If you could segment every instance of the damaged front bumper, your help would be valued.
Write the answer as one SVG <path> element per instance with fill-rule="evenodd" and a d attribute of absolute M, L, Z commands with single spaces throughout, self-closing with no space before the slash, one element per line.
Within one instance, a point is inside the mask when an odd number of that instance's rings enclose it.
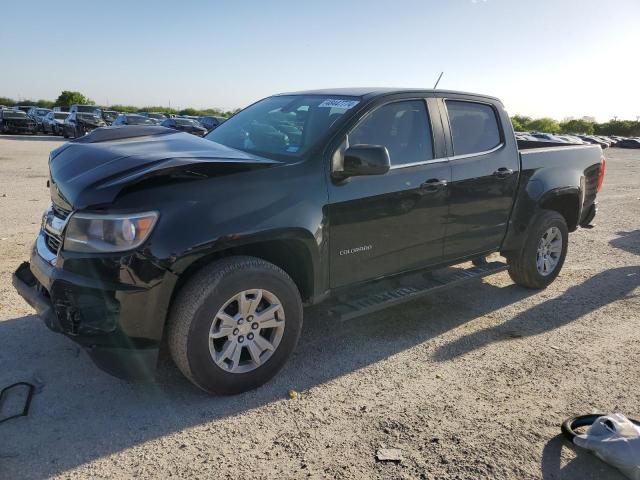
<path fill-rule="evenodd" d="M 128 253 L 120 256 L 55 254 L 47 247 L 45 237 L 41 232 L 34 246 L 30 261 L 20 265 L 13 276 L 13 284 L 17 291 L 34 309 L 52 331 L 63 333 L 84 347 L 97 366 L 115 376 L 132 379 L 153 377 L 169 301 L 177 277 L 170 272 L 158 266 L 152 261 L 137 253 Z"/>

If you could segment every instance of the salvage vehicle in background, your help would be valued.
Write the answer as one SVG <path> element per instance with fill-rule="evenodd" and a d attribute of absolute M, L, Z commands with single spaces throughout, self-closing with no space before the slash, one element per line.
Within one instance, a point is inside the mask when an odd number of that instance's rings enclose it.
<path fill-rule="evenodd" d="M 106 126 L 106 123 L 97 115 L 90 113 L 83 113 L 76 111 L 72 111 L 63 122 L 62 131 L 63 138 L 76 138 L 85 135 L 96 128 Z"/>
<path fill-rule="evenodd" d="M 507 114 L 498 98 L 444 90 L 336 89 L 277 95 L 261 100 L 236 114 L 202 139 L 162 127 L 102 128 L 53 150 L 49 158 L 51 206 L 46 212 L 29 261 L 22 264 L 14 274 L 13 285 L 52 330 L 66 334 L 84 347 L 98 366 L 118 376 L 151 376 L 164 336 L 177 367 L 196 385 L 207 392 L 230 394 L 256 388 L 275 375 L 296 347 L 303 323 L 303 306 L 323 302 L 332 315 L 347 320 L 504 270 L 521 287 L 543 289 L 556 279 L 565 261 L 570 232 L 589 225 L 597 211 L 596 196 L 604 179 L 605 161 L 600 146 L 530 142 L 531 148 L 519 148 Z M 486 262 L 486 256 L 498 251 L 507 261 Z M 458 265 L 473 260 L 472 268 Z"/>
<path fill-rule="evenodd" d="M 569 140 L 562 137 L 563 136 L 547 133 L 535 132 L 530 135 L 538 139 L 550 142 L 563 143 L 574 143 Z"/>
<path fill-rule="evenodd" d="M 8 133 L 17 133 L 36 134 L 37 132 L 36 122 L 28 116 L 25 111 L 14 109 L 2 109 L 0 112 L 0 132 L 7 134 Z"/>
<path fill-rule="evenodd" d="M 588 143 L 598 145 L 602 148 L 605 149 L 609 147 L 609 144 L 601 139 L 598 138 L 594 136 L 588 135 L 578 135 L 579 138 Z"/>
<path fill-rule="evenodd" d="M 52 111 L 51 109 L 45 108 L 36 107 L 32 107 L 26 114 L 33 119 L 36 123 L 37 130 L 42 130 L 42 120 L 48 113 Z"/>
<path fill-rule="evenodd" d="M 575 136 L 567 134 L 560 134 L 558 135 L 554 135 L 558 138 L 568 143 L 579 144 L 587 144 L 583 140 Z"/>
<path fill-rule="evenodd" d="M 176 117 L 174 118 L 167 119 L 160 123 L 161 126 L 193 134 L 194 135 L 202 137 L 208 133 L 208 130 L 195 120 L 187 118 Z"/>
<path fill-rule="evenodd" d="M 36 108 L 36 106 L 32 105 L 18 105 L 11 108 L 22 111 L 28 114 L 28 113 L 32 108 Z"/>
<path fill-rule="evenodd" d="M 158 124 L 159 123 L 165 120 L 167 117 L 164 113 L 160 112 L 137 112 L 137 114 L 142 116 L 156 120 Z"/>
<path fill-rule="evenodd" d="M 100 114 L 100 115 L 103 120 L 107 125 L 111 125 L 115 121 L 119 114 L 119 112 L 111 110 L 107 110 L 101 109 Z"/>
<path fill-rule="evenodd" d="M 64 123 L 64 120 L 69 116 L 69 112 L 61 112 L 51 111 L 42 119 L 42 131 L 46 134 L 62 135 Z"/>
<path fill-rule="evenodd" d="M 94 105 L 90 105 L 72 104 L 69 108 L 69 113 L 88 113 L 100 117 L 100 108 Z"/>
<path fill-rule="evenodd" d="M 628 138 L 626 139 L 619 140 L 616 144 L 616 148 L 640 148 L 640 138 Z"/>
<path fill-rule="evenodd" d="M 209 131 L 214 129 L 224 122 L 227 118 L 215 116 L 204 116 L 199 118 L 199 123 L 205 128 Z"/>
<path fill-rule="evenodd" d="M 124 125 L 157 125 L 157 121 L 151 118 L 150 118 L 136 114 L 120 114 L 112 124 L 113 126 Z"/>

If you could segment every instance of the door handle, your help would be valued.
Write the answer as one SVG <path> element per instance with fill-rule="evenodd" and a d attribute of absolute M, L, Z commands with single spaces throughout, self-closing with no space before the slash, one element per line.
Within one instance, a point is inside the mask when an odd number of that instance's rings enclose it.
<path fill-rule="evenodd" d="M 493 175 L 499 178 L 505 178 L 513 174 L 514 170 L 504 167 L 502 167 L 493 172 Z"/>
<path fill-rule="evenodd" d="M 442 180 L 435 178 L 426 181 L 420 185 L 421 190 L 429 192 L 435 192 L 445 188 L 448 184 L 447 180 Z"/>

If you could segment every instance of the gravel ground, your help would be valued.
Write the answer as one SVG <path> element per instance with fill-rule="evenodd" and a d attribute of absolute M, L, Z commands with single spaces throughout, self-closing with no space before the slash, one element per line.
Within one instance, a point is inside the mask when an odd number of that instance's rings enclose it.
<path fill-rule="evenodd" d="M 329 319 L 320 307 L 307 312 L 305 328 L 296 353 L 278 377 L 258 390 L 234 397 L 209 397 L 191 386 L 165 357 L 161 362 L 156 384 L 129 384 L 101 372 L 68 338 L 49 332 L 11 287 L 10 274 L 25 259 L 39 226 L 41 212 L 49 204 L 46 186 L 48 152 L 60 143 L 61 139 L 0 136 L 0 387 L 21 379 L 39 382 L 29 416 L 0 424 L 0 479 L 60 478 L 365 478 L 620 479 L 624 478 L 589 454 L 574 450 L 559 437 L 559 423 L 568 416 L 599 411 L 619 411 L 640 419 L 640 312 L 640 151 L 611 149 L 596 228 L 572 233 L 569 253 L 562 274 L 546 291 L 534 292 L 514 286 L 505 272 L 439 295 L 344 324 Z M 382 447 L 402 449 L 401 463 L 375 461 L 376 450 Z M 296 400 L 288 399 L 289 388 L 301 392 Z"/>

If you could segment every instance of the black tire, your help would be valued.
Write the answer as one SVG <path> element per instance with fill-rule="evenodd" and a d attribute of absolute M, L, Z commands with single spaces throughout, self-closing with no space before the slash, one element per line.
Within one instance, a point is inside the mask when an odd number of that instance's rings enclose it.
<path fill-rule="evenodd" d="M 303 320 L 302 304 L 299 292 L 294 282 L 282 269 L 259 258 L 244 256 L 238 256 L 219 260 L 203 268 L 181 288 L 172 305 L 167 326 L 169 350 L 175 363 L 182 373 L 197 386 L 207 392 L 217 394 L 236 394 L 256 388 L 271 379 L 284 365 L 298 342 Z M 285 312 L 286 323 L 279 345 L 265 363 L 246 373 L 233 373 L 226 371 L 215 363 L 209 349 L 209 331 L 217 313 L 230 298 L 242 291 L 257 288 L 267 290 L 277 296 Z"/>
<path fill-rule="evenodd" d="M 513 281 L 520 286 L 533 289 L 544 289 L 555 280 L 562 268 L 568 250 L 568 228 L 564 217 L 556 211 L 544 210 L 536 215 L 532 221 L 529 234 L 521 251 L 509 257 L 509 268 L 508 272 Z M 538 246 L 544 234 L 552 227 L 558 228 L 562 237 L 562 249 L 557 263 L 552 271 L 546 275 L 540 273 L 536 265 Z"/>

